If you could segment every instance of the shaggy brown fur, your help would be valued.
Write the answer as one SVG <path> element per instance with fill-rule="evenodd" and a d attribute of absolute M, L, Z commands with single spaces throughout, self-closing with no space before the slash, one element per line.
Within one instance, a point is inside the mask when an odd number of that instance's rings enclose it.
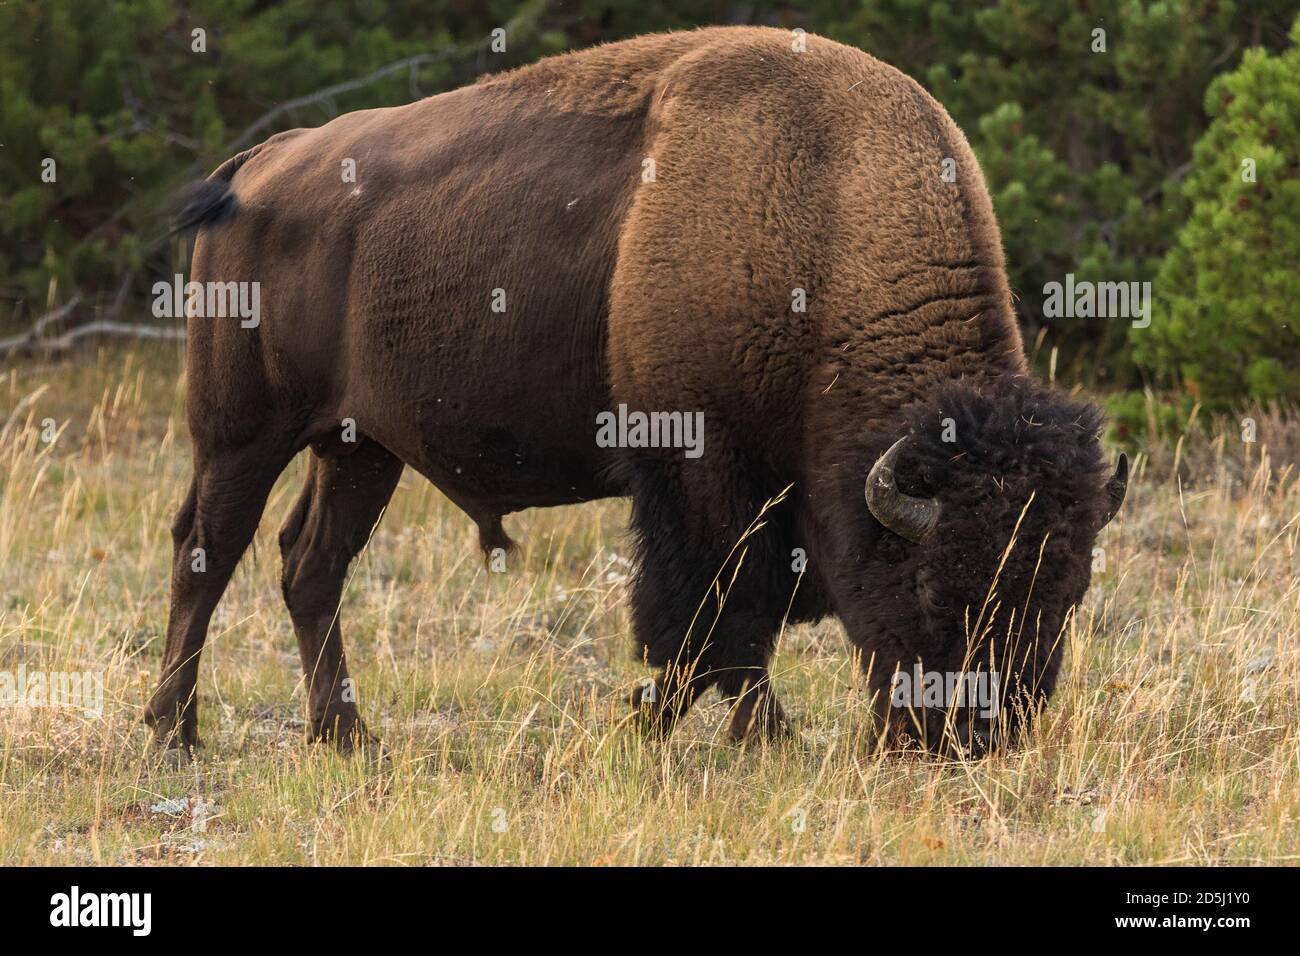
<path fill-rule="evenodd" d="M 568 54 L 402 107 L 349 113 L 317 129 L 285 132 L 225 163 L 193 196 L 181 219 L 200 227 L 192 279 L 261 282 L 262 323 L 252 330 L 226 319 L 189 319 L 188 370 L 195 478 L 174 529 L 176 557 L 163 677 L 146 714 L 161 739 L 197 743 L 195 684 L 207 623 L 283 466 L 310 445 L 312 472 L 282 536 L 285 594 L 308 677 L 313 733 L 350 743 L 365 735 L 356 706 L 339 690 L 347 674 L 336 612 L 346 569 L 376 523 L 405 463 L 427 477 L 479 524 L 485 549 L 507 544 L 500 516 L 525 508 L 630 494 L 640 567 L 632 596 L 636 632 L 647 663 L 663 669 L 655 691 L 637 700 L 660 727 L 710 685 L 737 699 L 734 734 L 782 725 L 765 669 L 782 621 L 839 614 L 871 670 L 873 685 L 918 657 L 949 665 L 982 640 L 965 636 L 965 605 L 980 603 L 1030 492 L 1028 553 L 1046 545 L 1059 586 L 1031 590 L 1027 566 L 1012 561 L 1001 606 L 1035 614 L 1034 653 L 1016 663 L 1020 686 L 1051 690 L 1055 629 L 1086 586 L 1089 549 L 1105 509 L 1095 415 L 1028 382 L 991 206 L 975 158 L 945 111 L 907 76 L 854 49 L 812 36 L 798 53 L 787 31 L 722 27 L 647 37 Z M 916 546 L 888 532 L 866 511 L 862 485 L 874 458 L 909 427 L 917 436 L 900 465 L 900 482 L 943 502 L 942 540 Z M 704 412 L 704 456 L 688 460 L 679 449 L 599 449 L 596 415 L 625 402 L 631 409 Z M 734 547 L 767 500 L 794 487 L 739 550 Z M 952 416 L 960 445 L 941 444 L 935 429 Z M 339 442 L 341 420 L 354 419 L 361 440 Z M 808 574 L 791 571 L 794 549 L 808 553 Z M 206 572 L 190 570 L 195 547 L 206 549 Z M 356 160 L 357 183 L 342 181 L 344 161 Z M 493 312 L 494 290 L 504 290 L 506 312 Z M 807 311 L 791 308 L 801 288 Z"/>

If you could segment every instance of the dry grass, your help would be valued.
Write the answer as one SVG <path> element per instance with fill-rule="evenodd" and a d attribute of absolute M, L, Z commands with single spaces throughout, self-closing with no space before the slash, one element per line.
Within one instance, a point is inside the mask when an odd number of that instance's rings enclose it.
<path fill-rule="evenodd" d="M 0 389 L 0 671 L 103 671 L 106 701 L 102 718 L 67 709 L 0 709 L 0 864 L 122 863 L 953 864 L 1279 863 L 1300 860 L 1297 544 L 1300 485 L 1262 464 L 1240 482 L 1207 482 L 1194 491 L 1138 478 L 1122 516 L 1103 534 L 1106 566 L 1070 631 L 1064 681 L 1026 750 L 971 764 L 871 755 L 868 712 L 837 625 L 790 630 L 774 667 L 783 698 L 800 724 L 799 738 L 784 745 L 738 749 L 725 744 L 720 706 L 699 707 L 666 746 L 645 740 L 622 724 L 628 688 L 645 674 L 632 658 L 625 599 L 625 502 L 529 512 L 507 520 L 522 549 L 504 576 L 484 572 L 471 522 L 410 471 L 347 587 L 344 636 L 365 716 L 395 753 L 383 770 L 303 743 L 303 690 L 294 640 L 279 594 L 276 532 L 298 489 L 298 466 L 277 487 L 258 537 L 216 615 L 201 671 L 203 758 L 183 769 L 152 763 L 138 716 L 156 676 L 166 613 L 170 521 L 188 475 L 175 352 L 164 349 L 89 353 L 65 364 L 15 366 Z M 41 422 L 55 420 L 58 439 L 42 442 Z M 174 816 L 152 808 L 175 797 Z"/>

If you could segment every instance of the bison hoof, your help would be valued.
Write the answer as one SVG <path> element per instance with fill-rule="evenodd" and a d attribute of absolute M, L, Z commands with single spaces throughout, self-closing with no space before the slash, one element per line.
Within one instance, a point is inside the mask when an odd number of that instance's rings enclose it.
<path fill-rule="evenodd" d="M 191 716 L 186 716 L 177 712 L 175 708 L 156 708 L 152 705 L 145 709 L 144 722 L 152 728 L 154 748 L 164 753 L 175 751 L 179 754 L 186 754 L 203 746 L 197 731 L 197 721 Z"/>
<path fill-rule="evenodd" d="M 735 743 L 743 743 L 751 741 L 774 741 L 792 736 L 793 730 L 779 702 L 771 692 L 750 692 L 741 697 L 734 706 L 729 731 L 729 738 Z"/>
<path fill-rule="evenodd" d="M 361 719 L 355 715 L 337 715 L 331 718 L 313 721 L 311 741 L 331 744 L 342 755 L 359 754 L 371 761 L 382 762 L 390 756 L 390 752 L 378 737 L 370 733 Z"/>
<path fill-rule="evenodd" d="M 642 731 L 649 736 L 663 738 L 670 734 L 680 713 L 681 707 L 667 707 L 662 690 L 657 681 L 649 680 L 634 688 L 630 701 L 635 719 Z"/>
<path fill-rule="evenodd" d="M 195 747 L 172 747 L 159 751 L 159 765 L 168 769 L 180 769 L 189 765 L 195 761 L 197 756 Z"/>

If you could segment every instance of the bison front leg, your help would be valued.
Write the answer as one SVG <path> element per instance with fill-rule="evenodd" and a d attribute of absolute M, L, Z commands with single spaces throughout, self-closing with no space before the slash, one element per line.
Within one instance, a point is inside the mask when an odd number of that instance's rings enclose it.
<path fill-rule="evenodd" d="M 307 686 L 312 738 L 333 741 L 344 753 L 359 745 L 379 750 L 379 741 L 368 733 L 357 709 L 355 689 L 349 676 L 341 638 L 340 603 L 349 564 L 367 543 L 401 475 L 403 463 L 373 440 L 367 440 L 347 457 L 313 457 L 303 492 L 279 536 L 283 562 L 282 588 L 298 641 Z"/>
<path fill-rule="evenodd" d="M 660 670 L 654 680 L 635 689 L 631 700 L 642 724 L 651 732 L 666 734 L 704 692 L 716 685 L 723 698 L 734 702 L 730 733 L 733 740 L 780 735 L 787 725 L 767 670 L 795 578 L 774 573 L 770 563 L 777 550 L 752 539 L 736 544 L 753 522 L 748 498 L 720 504 L 719 495 L 667 478 L 661 470 L 644 467 L 634 477 L 632 526 L 637 540 L 638 568 L 631 595 L 634 630 L 643 661 Z"/>
<path fill-rule="evenodd" d="M 723 680 L 718 683 L 723 696 L 734 701 L 728 736 L 737 743 L 751 738 L 772 739 L 788 735 L 790 728 L 774 689 L 765 663 L 763 667 L 740 672 L 740 679 Z"/>
<path fill-rule="evenodd" d="M 730 621 L 725 606 L 710 629 L 707 621 L 702 628 L 713 633 L 700 640 L 688 623 L 677 634 L 663 629 L 663 618 L 657 618 L 655 625 L 638 628 L 638 638 L 644 658 L 652 665 L 662 658 L 665 648 L 672 648 L 655 679 L 634 689 L 632 703 L 646 730 L 665 735 L 707 689 L 716 686 L 723 699 L 733 703 L 728 735 L 735 743 L 754 738 L 769 739 L 784 735 L 789 727 L 767 671 L 777 627 L 747 628 L 742 620 L 754 624 L 753 616 L 733 610 Z M 766 639 L 754 642 L 751 636 L 758 631 Z"/>

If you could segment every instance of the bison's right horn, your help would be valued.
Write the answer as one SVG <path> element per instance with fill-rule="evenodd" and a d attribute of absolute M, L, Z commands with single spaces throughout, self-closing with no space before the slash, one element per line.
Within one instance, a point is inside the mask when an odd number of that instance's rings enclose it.
<path fill-rule="evenodd" d="M 1128 459 L 1126 454 L 1121 453 L 1118 460 L 1115 473 L 1107 482 L 1106 488 L 1108 503 L 1106 516 L 1102 526 L 1108 524 L 1118 512 L 1125 499 L 1128 481 Z"/>
<path fill-rule="evenodd" d="M 889 530 L 914 543 L 920 543 L 934 531 L 938 522 L 940 506 L 936 499 L 913 497 L 900 492 L 896 486 L 894 468 L 897 457 L 907 437 L 895 442 L 873 465 L 867 478 L 865 489 L 866 503 L 872 515 Z"/>

